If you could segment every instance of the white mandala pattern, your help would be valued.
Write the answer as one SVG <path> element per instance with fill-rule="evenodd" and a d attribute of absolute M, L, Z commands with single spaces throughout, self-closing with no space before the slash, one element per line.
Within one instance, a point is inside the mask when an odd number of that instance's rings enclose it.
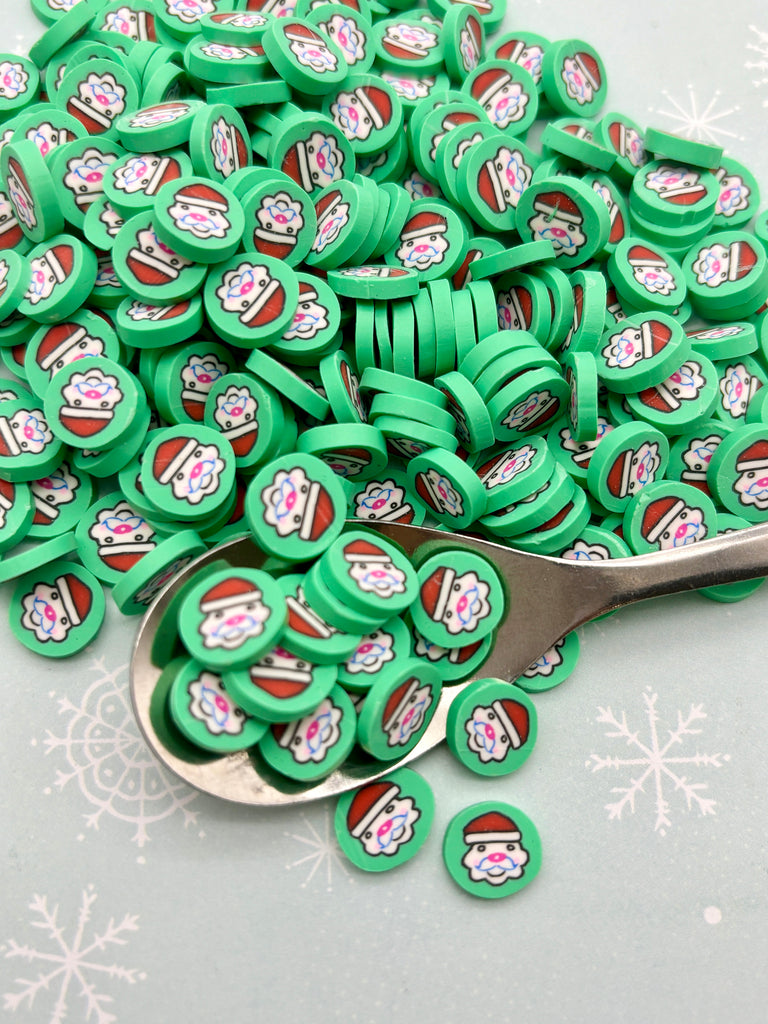
<path fill-rule="evenodd" d="M 641 740 L 639 730 L 633 731 L 628 724 L 626 712 L 615 713 L 609 708 L 598 707 L 597 722 L 610 727 L 605 733 L 607 738 L 624 740 L 629 753 L 623 757 L 592 753 L 585 766 L 595 772 L 607 769 L 630 772 L 628 785 L 612 788 L 611 792 L 618 795 L 618 800 L 605 805 L 611 820 L 620 819 L 625 808 L 634 814 L 638 795 L 646 792 L 646 785 L 655 797 L 655 816 L 654 830 L 663 836 L 671 825 L 671 805 L 666 795 L 669 789 L 682 794 L 688 810 L 697 810 L 701 816 L 715 814 L 716 801 L 704 795 L 708 784 L 690 780 L 684 772 L 691 769 L 706 767 L 720 768 L 729 759 L 729 755 L 700 753 L 684 754 L 675 751 L 682 750 L 687 738 L 703 732 L 697 725 L 707 717 L 701 705 L 692 705 L 686 716 L 678 709 L 676 728 L 660 728 L 660 716 L 657 710 L 658 695 L 649 686 L 642 695 L 649 739 Z M 659 735 L 666 730 L 666 739 Z"/>
<path fill-rule="evenodd" d="M 49 729 L 44 740 L 46 754 L 63 754 L 67 767 L 56 771 L 55 787 L 60 791 L 75 779 L 82 794 L 95 809 L 85 815 L 86 827 L 98 830 L 102 818 L 106 815 L 135 826 L 132 841 L 142 848 L 149 839 L 148 826 L 180 812 L 185 827 L 195 823 L 198 815 L 187 806 L 197 797 L 196 791 L 164 770 L 150 752 L 139 732 L 131 709 L 126 677 L 126 665 L 108 671 L 102 658 L 94 661 L 90 669 L 97 674 L 95 681 L 83 692 L 78 705 L 65 696 L 58 699 L 60 715 L 69 717 L 64 736 L 53 735 Z"/>
<path fill-rule="evenodd" d="M 113 947 L 127 945 L 126 933 L 138 931 L 137 915 L 125 915 L 118 923 L 111 917 L 99 931 L 94 927 L 90 930 L 93 905 L 97 897 L 92 885 L 82 892 L 79 910 L 68 939 L 66 926 L 59 923 L 59 906 L 49 908 L 47 896 L 35 895 L 29 905 L 33 915 L 29 925 L 42 932 L 48 940 L 37 945 L 24 945 L 11 938 L 0 949 L 4 958 L 24 961 L 36 968 L 35 978 L 15 978 L 16 991 L 4 993 L 4 1009 L 14 1013 L 24 1006 L 34 1013 L 34 1020 L 40 1024 L 43 1019 L 40 1014 L 44 1001 L 54 999 L 48 1020 L 51 1024 L 61 1024 L 66 1020 L 94 1021 L 98 1024 L 112 1024 L 118 1018 L 105 1007 L 113 1002 L 112 996 L 100 990 L 105 979 L 117 979 L 130 985 L 146 978 L 146 974 L 136 969 L 109 962 Z M 70 1003 L 78 996 L 83 1000 L 82 1013 L 69 1013 Z"/>
<path fill-rule="evenodd" d="M 311 823 L 305 814 L 301 815 L 307 828 L 305 834 L 286 832 L 285 835 L 301 844 L 306 852 L 299 858 L 286 864 L 286 869 L 304 868 L 309 870 L 301 884 L 302 888 L 308 886 L 316 876 L 325 878 L 327 890 L 332 891 L 334 878 L 337 873 L 347 877 L 348 881 L 353 881 L 348 872 L 336 841 L 331 814 L 326 806 L 323 812 L 324 818 L 319 830 Z"/>
<path fill-rule="evenodd" d="M 740 109 L 738 105 L 722 110 L 717 110 L 721 97 L 720 91 L 716 91 L 708 102 L 702 104 L 695 94 L 693 86 L 689 85 L 687 103 L 675 100 L 666 90 L 662 90 L 662 94 L 671 109 L 660 109 L 648 108 L 654 116 L 666 118 L 673 122 L 669 129 L 675 133 L 686 138 L 724 146 L 728 140 L 744 141 L 743 137 L 723 126 L 722 121 L 728 122 Z"/>

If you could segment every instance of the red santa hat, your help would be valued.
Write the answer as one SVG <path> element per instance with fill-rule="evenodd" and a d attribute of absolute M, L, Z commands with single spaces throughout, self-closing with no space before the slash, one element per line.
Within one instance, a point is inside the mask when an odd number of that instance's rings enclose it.
<path fill-rule="evenodd" d="M 310 663 L 292 656 L 285 652 L 279 663 L 269 663 L 266 658 L 249 667 L 250 682 L 270 695 L 279 699 L 288 699 L 304 692 L 313 682 L 313 672 Z"/>
<path fill-rule="evenodd" d="M 60 424 L 73 435 L 84 440 L 93 438 L 110 424 L 114 418 L 114 410 L 108 407 L 102 408 L 91 405 L 76 406 L 68 405 L 62 405 L 58 417 Z"/>
<path fill-rule="evenodd" d="M 615 151 L 621 156 L 626 156 L 628 151 L 628 132 L 627 127 L 622 121 L 612 121 L 608 127 L 608 136 Z"/>
<path fill-rule="evenodd" d="M 54 584 L 59 593 L 71 626 L 76 626 L 82 623 L 91 609 L 93 597 L 91 589 L 73 573 L 66 573 L 55 579 Z"/>
<path fill-rule="evenodd" d="M 641 524 L 641 533 L 650 545 L 655 543 L 674 520 L 687 506 L 683 499 L 673 496 L 666 496 L 655 500 L 649 503 L 644 512 Z"/>
<path fill-rule="evenodd" d="M 753 472 L 765 474 L 768 473 L 768 439 L 761 438 L 755 441 L 741 452 L 738 456 L 736 466 L 737 473 Z"/>
<path fill-rule="evenodd" d="M 337 630 L 326 622 L 321 616 L 304 601 L 290 594 L 285 597 L 288 615 L 287 620 L 288 628 L 302 635 L 320 639 L 327 639 Z"/>
<path fill-rule="evenodd" d="M 427 236 L 438 234 L 444 234 L 447 230 L 446 218 L 438 212 L 426 211 L 421 211 L 408 219 L 400 233 L 400 239 L 401 243 Z"/>
<path fill-rule="evenodd" d="M 522 39 L 512 39 L 506 41 L 495 49 L 494 54 L 495 58 L 507 60 L 513 63 L 517 63 L 527 47 L 526 41 Z"/>
<path fill-rule="evenodd" d="M 59 243 L 50 248 L 43 253 L 42 258 L 47 264 L 54 277 L 57 284 L 62 284 L 69 278 L 72 272 L 74 264 L 74 250 L 71 245 L 64 243 Z"/>
<path fill-rule="evenodd" d="M 380 130 L 389 124 L 392 118 L 392 103 L 389 94 L 382 88 L 374 84 L 365 84 L 355 88 L 352 93 L 357 99 L 362 109 L 369 118 L 375 129 Z"/>
<path fill-rule="evenodd" d="M 189 308 L 190 304 L 189 300 L 165 306 L 154 306 L 148 303 L 138 302 L 134 300 L 127 311 L 127 315 L 135 320 L 157 322 L 176 318 L 184 314 Z"/>
<path fill-rule="evenodd" d="M 202 182 L 198 182 L 191 184 L 185 185 L 178 189 L 174 195 L 174 202 L 207 210 L 214 210 L 226 214 L 229 209 L 229 204 L 221 192 L 210 185 Z"/>
<path fill-rule="evenodd" d="M 197 448 L 199 443 L 195 437 L 186 437 L 180 436 L 163 441 L 156 450 L 153 463 L 153 475 L 160 484 L 169 484 L 177 473 L 183 470 L 185 464 Z"/>
<path fill-rule="evenodd" d="M 357 539 L 347 544 L 343 549 L 343 556 L 345 560 L 353 564 L 359 562 L 370 563 L 391 564 L 392 560 L 390 556 L 376 544 L 364 539 Z"/>
<path fill-rule="evenodd" d="M 77 322 L 65 321 L 50 327 L 45 333 L 37 347 L 35 355 L 35 360 L 40 368 L 46 372 L 51 371 L 55 364 L 84 341 L 90 337 L 86 328 Z"/>
<path fill-rule="evenodd" d="M 583 221 L 583 215 L 579 207 L 566 193 L 559 191 L 554 191 L 539 194 L 532 205 L 537 212 L 545 214 L 548 218 L 554 218 L 575 225 L 581 225 Z"/>
<path fill-rule="evenodd" d="M 473 819 L 464 826 L 463 831 L 464 842 L 468 845 L 479 843 L 508 843 L 520 841 L 522 837 L 519 828 L 509 816 L 499 811 L 492 810 L 484 813 Z"/>
<path fill-rule="evenodd" d="M 0 415 L 0 456 L 7 457 L 15 457 L 21 455 L 21 449 L 8 417 Z"/>
<path fill-rule="evenodd" d="M 635 452 L 632 448 L 623 451 L 616 457 L 608 472 L 606 479 L 609 492 L 617 498 L 624 498 L 629 492 L 629 484 Z"/>
<path fill-rule="evenodd" d="M 740 280 L 747 276 L 756 266 L 758 258 L 754 248 L 747 241 L 738 240 L 731 243 L 728 248 L 729 257 L 728 270 L 728 281 Z"/>
<path fill-rule="evenodd" d="M 480 197 L 493 213 L 504 213 L 507 205 L 502 178 L 494 159 L 489 159 L 484 162 L 478 173 L 477 187 Z"/>
<path fill-rule="evenodd" d="M 484 107 L 492 103 L 512 81 L 512 74 L 504 68 L 491 68 L 480 72 L 475 76 L 470 89 L 471 96 Z"/>
<path fill-rule="evenodd" d="M 262 591 L 250 580 L 236 576 L 231 576 L 217 583 L 202 595 L 199 605 L 200 611 L 204 616 L 216 612 L 225 612 L 232 607 L 240 607 L 243 603 L 259 602 L 262 597 Z"/>
<path fill-rule="evenodd" d="M 390 802 L 398 797 L 401 791 L 399 785 L 390 781 L 384 780 L 371 783 L 358 790 L 350 804 L 347 813 L 347 829 L 354 838 L 360 838 Z"/>
<path fill-rule="evenodd" d="M 572 58 L 581 73 L 591 86 L 595 92 L 599 90 L 602 84 L 602 78 L 599 64 L 595 57 L 589 53 L 581 51 L 574 54 Z"/>
<path fill-rule="evenodd" d="M 26 204 L 30 209 L 34 208 L 35 204 L 25 172 L 21 164 L 12 156 L 8 160 L 8 173 L 6 177 L 6 188 L 8 179 L 11 175 L 15 178 L 18 188 L 24 195 Z"/>
<path fill-rule="evenodd" d="M 420 595 L 422 606 L 433 621 L 437 622 L 441 621 L 447 606 L 456 577 L 456 572 L 450 566 L 440 566 L 430 574 L 421 586 Z"/>
<path fill-rule="evenodd" d="M 626 318 L 622 308 L 621 301 L 613 285 L 609 285 L 607 290 L 606 299 L 606 311 L 613 317 L 615 321 Z"/>
<path fill-rule="evenodd" d="M 530 730 L 530 718 L 528 710 L 525 705 L 511 698 L 502 698 L 493 701 L 491 706 L 496 713 L 499 723 L 508 737 L 512 749 L 518 749 L 524 745 L 528 738 Z"/>
<path fill-rule="evenodd" d="M 264 285 L 253 289 L 248 293 L 246 304 L 238 314 L 238 319 L 245 325 L 254 329 L 268 324 L 279 318 L 285 309 L 286 297 L 285 289 L 281 282 L 267 273 Z"/>
<path fill-rule="evenodd" d="M 162 248 L 150 231 L 139 231 L 136 235 L 136 245 L 129 250 L 126 259 L 126 265 L 138 281 L 145 285 L 158 286 L 174 281 L 179 277 L 182 262 L 180 257 L 166 248 Z"/>
<path fill-rule="evenodd" d="M 638 267 L 643 266 L 647 266 L 659 269 L 668 269 L 668 262 L 658 253 L 645 245 L 636 244 L 631 246 L 627 253 L 627 260 L 630 266 Z"/>
<path fill-rule="evenodd" d="M 681 403 L 679 399 L 665 381 L 657 385 L 641 390 L 637 395 L 638 400 L 647 407 L 661 413 L 670 413 L 680 408 Z"/>

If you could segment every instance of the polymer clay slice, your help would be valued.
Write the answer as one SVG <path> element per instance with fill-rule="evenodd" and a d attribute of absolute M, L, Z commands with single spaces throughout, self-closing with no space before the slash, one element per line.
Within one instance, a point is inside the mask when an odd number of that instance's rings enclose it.
<path fill-rule="evenodd" d="M 232 192 L 223 185 L 214 184 L 204 177 L 184 176 L 161 187 L 153 203 L 153 224 L 161 240 L 186 258 L 203 263 L 216 263 L 230 258 L 239 246 L 245 227 L 245 219 L 241 204 Z"/>
<path fill-rule="evenodd" d="M 485 60 L 476 67 L 462 83 L 462 91 L 480 104 L 492 124 L 508 136 L 524 135 L 535 119 L 538 111 L 538 94 L 533 78 L 523 66 L 504 60 Z"/>
<path fill-rule="evenodd" d="M 37 145 L 31 140 L 23 139 L 17 142 L 12 141 L 3 146 L 0 161 L 0 178 L 26 236 L 35 244 L 64 230 L 64 221 L 53 176 Z"/>
<path fill-rule="evenodd" d="M 164 153 L 177 147 L 186 146 L 190 138 L 191 127 L 196 115 L 204 109 L 205 105 L 200 99 L 184 99 L 171 100 L 128 111 L 116 119 L 115 125 L 117 136 L 126 147 L 137 153 L 150 153 L 154 150 Z"/>
<path fill-rule="evenodd" d="M 677 549 L 703 540 L 717 533 L 717 515 L 714 502 L 698 488 L 673 481 L 659 481 L 645 487 L 632 500 L 625 510 L 623 524 L 623 537 L 636 555 L 652 551 Z"/>
<path fill-rule="evenodd" d="M 368 753 L 382 761 L 394 760 L 411 750 L 422 737 L 435 712 L 442 687 L 438 670 L 425 662 L 412 658 L 405 658 L 399 663 L 398 671 L 389 677 L 379 679 L 368 692 L 358 721 L 358 741 Z"/>
<path fill-rule="evenodd" d="M 407 558 L 396 546 L 375 534 L 364 530 L 345 530 L 321 556 L 322 573 L 329 589 L 342 601 L 351 608 L 384 621 L 406 610 L 416 598 L 417 586 L 416 574 Z"/>
<path fill-rule="evenodd" d="M 668 434 L 679 434 L 681 430 L 710 415 L 716 406 L 719 392 L 717 370 L 709 359 L 695 352 L 683 362 L 678 369 L 662 382 L 625 397 L 626 403 L 633 415 L 655 425 Z"/>
<path fill-rule="evenodd" d="M 597 139 L 604 147 L 612 149 L 617 156 L 612 172 L 622 183 L 628 184 L 637 172 L 650 158 L 646 150 L 644 132 L 637 123 L 623 113 L 609 112 L 604 114 L 597 125 L 595 133 Z"/>
<path fill-rule="evenodd" d="M 142 558 L 154 549 L 158 540 L 153 528 L 141 514 L 137 512 L 119 491 L 111 491 L 98 499 L 82 514 L 75 528 L 75 535 L 78 555 L 84 566 L 98 578 L 109 585 L 115 584 Z"/>
<path fill-rule="evenodd" d="M 194 559 L 205 552 L 206 546 L 194 529 L 178 530 L 171 536 L 158 540 L 154 548 L 127 570 L 113 588 L 112 597 L 119 610 L 125 615 L 143 615 L 155 599 L 177 574 Z"/>
<path fill-rule="evenodd" d="M 473 552 L 459 549 L 452 549 L 428 558 L 419 568 L 418 573 L 420 587 L 419 598 L 410 608 L 414 624 L 426 638 L 448 648 L 460 647 L 486 636 L 502 621 L 505 611 L 505 597 L 497 572 L 489 562 Z"/>
<path fill-rule="evenodd" d="M 121 116 L 136 110 L 139 104 L 140 90 L 135 78 L 125 67 L 115 61 L 98 58 L 66 71 L 55 97 L 56 104 L 73 116 L 82 124 L 89 136 L 109 135 L 118 136 L 117 123 Z"/>
<path fill-rule="evenodd" d="M 24 576 L 17 582 L 9 612 L 12 632 L 23 645 L 35 653 L 54 658 L 67 657 L 80 651 L 95 638 L 103 622 L 105 613 L 105 599 L 101 585 L 92 574 L 76 563 L 65 561 L 52 561 Z"/>
<path fill-rule="evenodd" d="M 0 479 L 0 507 L 2 514 L 0 521 L 0 553 L 8 550 L 24 539 L 28 532 L 36 510 L 31 491 L 27 484 L 22 482 L 16 483 Z"/>
<path fill-rule="evenodd" d="M 289 17 L 283 17 L 269 22 L 262 37 L 261 43 L 270 62 L 278 73 L 292 88 L 309 95 L 323 95 L 341 82 L 348 73 L 348 65 L 338 45 L 317 26 L 306 20 Z"/>
<path fill-rule="evenodd" d="M 573 672 L 578 662 L 580 650 L 580 642 L 578 632 L 572 631 L 541 655 L 515 682 L 516 686 L 528 693 L 541 693 L 552 689 L 564 682 Z"/>
<path fill-rule="evenodd" d="M 178 622 L 180 637 L 191 656 L 203 665 L 218 670 L 245 667 L 265 654 L 276 644 L 282 632 L 287 616 L 283 595 L 277 584 L 268 573 L 255 569 L 234 567 L 205 576 L 189 589 L 178 613 Z"/>
<path fill-rule="evenodd" d="M 685 299 L 687 286 L 682 267 L 664 250 L 645 243 L 630 236 L 619 243 L 609 257 L 608 273 L 622 301 L 640 310 L 657 310 L 670 312 L 679 307 Z"/>
<path fill-rule="evenodd" d="M 535 706 L 524 691 L 502 680 L 489 678 L 476 680 L 468 685 L 459 698 L 451 703 L 446 724 L 446 738 L 450 750 L 463 765 L 479 775 L 495 777 L 508 774 L 522 766 L 532 752 L 536 741 L 538 727 Z"/>
<path fill-rule="evenodd" d="M 707 482 L 714 496 L 730 512 L 752 523 L 765 522 L 768 517 L 768 430 L 765 423 L 748 426 L 739 426 L 725 436 L 712 454 L 706 473 Z"/>
<path fill-rule="evenodd" d="M 320 113 L 290 115 L 272 132 L 268 148 L 267 158 L 270 165 L 289 177 L 310 195 L 342 179 L 351 179 L 355 171 L 355 156 L 350 144 L 341 128 L 327 115 Z"/>
<path fill-rule="evenodd" d="M 395 90 L 377 75 L 354 72 L 348 75 L 339 86 L 328 93 L 324 100 L 323 108 L 350 144 L 354 153 L 363 156 L 380 152 L 390 146 L 403 127 L 403 109 Z"/>
<path fill-rule="evenodd" d="M 511 140 L 499 134 L 485 138 L 470 147 L 461 159 L 456 176 L 456 194 L 460 203 L 480 226 L 488 230 L 497 232 L 514 230 L 516 223 L 516 211 L 520 196 L 531 182 L 538 160 L 531 150 L 521 142 Z"/>
<path fill-rule="evenodd" d="M 195 110 L 189 133 L 189 152 L 195 174 L 217 181 L 225 181 L 238 170 L 251 165 L 252 159 L 245 122 L 237 110 L 228 103 L 204 104 Z"/>
<path fill-rule="evenodd" d="M 486 512 L 485 491 L 475 472 L 458 455 L 436 449 L 431 449 L 410 461 L 407 468 L 408 478 L 410 486 L 428 508 L 431 515 L 440 523 L 450 529 L 464 529 Z"/>
<path fill-rule="evenodd" d="M 410 214 L 401 229 L 396 243 L 385 255 L 385 261 L 391 266 L 400 266 L 417 270 L 421 280 L 426 281 L 449 276 L 462 260 L 466 243 L 466 231 L 458 214 L 445 204 L 428 200 L 418 200 L 412 204 Z"/>
<path fill-rule="evenodd" d="M 495 800 L 475 804 L 461 811 L 449 823 L 443 839 L 443 858 L 448 872 L 459 887 L 473 896 L 488 899 L 498 899 L 517 893 L 534 879 L 541 868 L 542 850 L 539 834 L 531 819 L 515 806 Z"/>
<path fill-rule="evenodd" d="M 240 704 L 250 713 L 268 722 L 289 722 L 312 713 L 317 707 L 332 691 L 336 677 L 335 665 L 329 664 L 315 664 L 302 655 L 298 655 L 281 646 L 275 646 L 259 660 L 245 668 L 227 670 L 222 673 L 227 687 Z"/>
<path fill-rule="evenodd" d="M 632 314 L 604 332 L 597 346 L 597 369 L 601 378 L 609 388 L 622 394 L 631 394 L 664 381 L 681 363 L 686 353 L 690 351 L 689 342 L 681 326 L 672 317 L 661 312 L 649 312 Z"/>
<path fill-rule="evenodd" d="M 366 693 L 380 676 L 388 674 L 394 670 L 399 660 L 412 654 L 412 646 L 410 632 L 402 618 L 395 616 L 363 637 L 355 649 L 339 667 L 338 674 L 339 681 L 346 689 L 356 693 Z"/>
<path fill-rule="evenodd" d="M 246 498 L 246 515 L 249 526 L 258 544 L 278 557 L 293 561 L 302 561 L 316 556 L 332 543 L 342 530 L 346 508 L 346 500 L 341 483 L 335 473 L 319 459 L 310 455 L 295 453 L 272 461 L 260 469 L 250 482 Z"/>
<path fill-rule="evenodd" d="M 44 407 L 47 421 L 56 435 L 73 448 L 107 449 L 120 443 L 135 426 L 146 403 L 146 396 L 135 376 L 121 365 L 103 356 L 86 356 L 66 366 L 55 373 L 46 392 Z"/>
<path fill-rule="evenodd" d="M 206 312 L 213 326 L 225 339 L 238 346 L 252 348 L 277 340 L 292 321 L 299 299 L 298 280 L 294 271 L 275 258 L 255 251 L 245 251 L 215 267 L 207 277 L 204 290 L 204 301 Z"/>
<path fill-rule="evenodd" d="M 156 231 L 151 212 L 144 211 L 136 214 L 125 222 L 116 236 L 112 252 L 113 267 L 117 276 L 132 297 L 154 306 L 162 306 L 182 301 L 193 296 L 199 289 L 205 277 L 207 266 L 184 257 L 160 239 Z"/>
<path fill-rule="evenodd" d="M 33 516 L 26 535 L 30 539 L 44 539 L 71 531 L 76 527 L 90 505 L 93 489 L 93 482 L 87 473 L 64 460 L 47 475 L 29 484 L 33 507 Z"/>
<path fill-rule="evenodd" d="M 525 189 L 518 202 L 516 222 L 517 228 L 524 240 L 548 240 L 552 246 L 558 266 L 566 270 L 582 265 L 603 248 L 610 234 L 610 215 L 604 202 L 589 186 L 575 178 L 550 177 L 542 179 Z"/>
<path fill-rule="evenodd" d="M 337 840 L 342 851 L 351 862 L 364 871 L 378 872 L 392 869 L 408 861 L 418 853 L 428 838 L 434 817 L 434 797 L 429 786 L 421 776 L 409 768 L 400 768 L 384 777 L 343 795 L 337 803 L 334 824 Z"/>
<path fill-rule="evenodd" d="M 347 5 L 342 5 L 340 10 L 338 5 L 330 3 L 321 3 L 308 13 L 307 20 L 321 29 L 328 38 L 338 46 L 347 64 L 350 71 L 364 72 L 369 70 L 373 62 L 375 55 L 371 20 L 363 11 Z"/>
<path fill-rule="evenodd" d="M 272 456 L 277 450 L 285 424 L 285 416 L 281 400 L 274 389 L 247 373 L 225 373 L 212 383 L 205 397 L 203 420 L 205 425 L 220 432 L 232 446 L 237 467 L 242 469 L 254 466 Z"/>
<path fill-rule="evenodd" d="M 202 425 L 197 424 L 164 428 L 155 435 L 145 450 L 140 474 L 141 484 L 147 500 L 157 507 L 160 512 L 184 520 L 202 518 L 219 507 L 234 487 L 235 464 L 233 448 L 221 434 Z"/>
<path fill-rule="evenodd" d="M 400 70 L 415 71 L 421 73 L 438 71 L 443 63 L 442 27 L 438 24 L 424 22 L 413 15 L 395 16 L 378 20 L 374 26 L 374 41 L 376 56 L 383 65 Z"/>
<path fill-rule="evenodd" d="M 206 750 L 222 754 L 246 749 L 259 742 L 267 727 L 266 723 L 255 718 L 245 712 L 235 700 L 219 674 L 189 658 L 181 665 L 173 681 L 168 696 L 168 705 L 173 721 L 187 739 Z"/>
<path fill-rule="evenodd" d="M 409 489 L 406 474 L 401 470 L 394 468 L 390 461 L 387 472 L 378 475 L 372 479 L 358 484 L 350 498 L 348 512 L 350 516 L 363 522 L 399 522 L 420 525 L 424 520 L 426 511 L 423 505 Z"/>
<path fill-rule="evenodd" d="M 707 226 L 713 217 L 719 193 L 718 182 L 711 172 L 692 167 L 680 162 L 662 159 L 648 162 L 634 175 L 630 195 L 630 211 L 635 208 L 640 216 L 659 226 L 684 227 L 696 224 Z"/>
<path fill-rule="evenodd" d="M 701 314 L 715 320 L 735 319 L 755 311 L 763 301 L 768 283 L 768 259 L 764 250 L 749 233 L 741 231 L 722 231 L 705 236 L 690 249 L 683 262 L 683 268 L 692 302 Z"/>
<path fill-rule="evenodd" d="M 18 312 L 38 322 L 52 323 L 70 316 L 82 306 L 92 289 L 97 273 L 96 256 L 86 245 L 73 235 L 64 233 L 50 237 L 32 249 L 27 256 L 31 269 L 31 277 L 26 291 L 18 306 Z"/>
<path fill-rule="evenodd" d="M 313 203 L 309 199 L 306 192 L 315 187 L 310 182 L 308 190 L 285 175 L 275 171 L 274 177 L 255 186 L 247 191 L 242 200 L 245 221 L 243 245 L 265 255 L 280 259 L 289 265 L 294 266 L 301 262 L 309 251 L 315 236 L 317 224 Z"/>
<path fill-rule="evenodd" d="M 44 477 L 58 466 L 62 458 L 62 441 L 53 433 L 47 420 L 41 403 L 18 398 L 5 401 L 0 404 L 0 476 L 12 482 L 30 482 Z"/>
<path fill-rule="evenodd" d="M 585 480 L 590 492 L 609 511 L 623 512 L 631 499 L 645 487 L 663 478 L 669 459 L 669 442 L 662 432 L 649 424 L 630 422 L 616 427 L 605 435 L 591 456 Z"/>

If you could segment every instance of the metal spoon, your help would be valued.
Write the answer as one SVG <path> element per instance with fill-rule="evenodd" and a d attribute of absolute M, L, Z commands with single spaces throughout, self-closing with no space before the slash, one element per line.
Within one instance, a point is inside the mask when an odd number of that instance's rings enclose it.
<path fill-rule="evenodd" d="M 714 585 L 768 576 L 768 523 L 675 550 L 607 561 L 571 561 L 525 553 L 487 541 L 425 528 L 398 524 L 381 524 L 376 528 L 411 554 L 426 541 L 470 546 L 491 559 L 507 583 L 509 609 L 488 659 L 471 678 L 497 677 L 513 682 L 542 654 L 574 628 L 603 613 L 643 599 Z M 452 701 L 471 680 L 444 688 L 435 713 L 420 742 L 401 759 L 384 763 L 359 755 L 316 784 L 299 783 L 277 776 L 259 757 L 257 748 L 211 759 L 184 759 L 167 748 L 153 724 L 152 695 L 162 670 L 151 661 L 152 636 L 176 592 L 190 576 L 219 558 L 235 566 L 260 566 L 266 556 L 246 537 L 215 548 L 191 563 L 157 599 L 143 619 L 134 646 L 130 669 L 130 687 L 134 710 L 141 732 L 157 758 L 183 780 L 208 794 L 245 804 L 265 806 L 299 803 L 338 794 L 372 780 L 422 755 L 444 738 L 448 710 Z"/>

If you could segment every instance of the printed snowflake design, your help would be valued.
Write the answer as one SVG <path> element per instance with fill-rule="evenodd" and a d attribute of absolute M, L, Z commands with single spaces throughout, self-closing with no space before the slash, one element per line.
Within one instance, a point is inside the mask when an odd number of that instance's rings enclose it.
<path fill-rule="evenodd" d="M 181 811 L 185 828 L 196 822 L 197 814 L 187 807 L 198 795 L 190 787 L 164 771 L 148 749 L 138 730 L 130 705 L 124 665 L 108 672 L 102 659 L 96 659 L 90 667 L 98 677 L 83 693 L 77 705 L 65 696 L 58 699 L 60 713 L 69 717 L 65 736 L 55 736 L 48 730 L 44 742 L 46 754 L 62 752 L 68 765 L 68 770 L 57 769 L 55 785 L 59 791 L 76 779 L 80 790 L 95 810 L 85 815 L 86 827 L 98 830 L 102 816 L 107 815 L 136 826 L 132 839 L 141 848 L 148 840 L 148 826 Z"/>
<path fill-rule="evenodd" d="M 628 786 L 612 788 L 611 792 L 620 795 L 616 801 L 605 805 L 611 820 L 620 819 L 626 807 L 634 814 L 637 795 L 646 792 L 646 782 L 655 794 L 656 817 L 653 830 L 664 836 L 671 825 L 671 806 L 665 794 L 668 786 L 684 795 L 688 811 L 697 808 L 701 816 L 715 813 L 716 801 L 703 795 L 708 785 L 704 783 L 691 781 L 683 772 L 686 768 L 723 767 L 723 762 L 729 760 L 729 755 L 696 753 L 676 755 L 675 751 L 682 748 L 686 737 L 697 735 L 703 731 L 695 725 L 707 717 L 700 705 L 692 705 L 686 716 L 678 709 L 676 728 L 667 730 L 666 743 L 659 734 L 660 717 L 656 708 L 658 696 L 649 686 L 642 695 L 649 735 L 648 742 L 641 741 L 639 731 L 632 731 L 627 722 L 626 712 L 622 711 L 619 718 L 610 708 L 598 708 L 597 722 L 609 726 L 605 737 L 624 739 L 631 754 L 625 757 L 591 754 L 585 766 L 595 772 L 605 769 L 627 770 L 631 773 Z"/>
<path fill-rule="evenodd" d="M 768 64 L 768 32 L 759 29 L 751 24 L 748 29 L 758 37 L 756 42 L 747 43 L 746 49 L 758 55 L 759 59 L 745 62 L 745 70 L 763 72 L 763 76 L 753 80 L 753 84 L 757 89 L 768 85 Z M 762 106 L 768 106 L 768 99 L 764 99 Z"/>
<path fill-rule="evenodd" d="M 681 136 L 700 141 L 723 145 L 725 140 L 745 141 L 742 136 L 721 126 L 719 122 L 725 119 L 727 123 L 740 109 L 739 105 L 720 111 L 716 110 L 721 96 L 720 90 L 716 91 L 708 103 L 701 108 L 692 86 L 688 84 L 688 105 L 678 102 L 665 90 L 661 91 L 672 110 L 648 108 L 652 114 L 670 119 L 673 123 L 669 130 Z"/>
<path fill-rule="evenodd" d="M 309 867 L 309 872 L 301 884 L 302 889 L 307 887 L 318 872 L 325 877 L 327 889 L 331 893 L 333 880 L 337 871 L 347 877 L 348 881 L 353 881 L 348 872 L 336 841 L 331 815 L 326 806 L 322 824 L 318 830 L 303 813 L 302 816 L 307 831 L 303 834 L 287 832 L 284 834 L 300 843 L 308 852 L 296 860 L 286 864 L 286 869 Z"/>
<path fill-rule="evenodd" d="M 29 1010 L 35 1007 L 35 1020 L 42 1021 L 36 998 L 41 992 L 56 999 L 51 1009 L 50 1024 L 59 1024 L 70 1017 L 68 1004 L 73 995 L 80 995 L 84 1002 L 83 1013 L 73 1013 L 72 1018 L 102 1024 L 111 1024 L 118 1019 L 105 1008 L 114 1001 L 111 995 L 97 991 L 97 976 L 121 980 L 130 984 L 146 978 L 145 973 L 109 962 L 106 955 L 109 946 L 126 946 L 126 933 L 138 931 L 137 915 L 126 915 L 118 923 L 111 917 L 101 931 L 93 930 L 91 937 L 86 937 L 97 897 L 92 885 L 82 892 L 80 905 L 70 941 L 65 936 L 65 927 L 58 922 L 59 906 L 49 909 L 47 896 L 34 895 L 29 907 L 33 914 L 30 926 L 43 931 L 50 941 L 44 949 L 22 944 L 11 938 L 0 948 L 5 959 L 21 959 L 37 967 L 35 978 L 15 978 L 18 990 L 4 994 L 4 1009 L 15 1013 L 24 1003 Z"/>

